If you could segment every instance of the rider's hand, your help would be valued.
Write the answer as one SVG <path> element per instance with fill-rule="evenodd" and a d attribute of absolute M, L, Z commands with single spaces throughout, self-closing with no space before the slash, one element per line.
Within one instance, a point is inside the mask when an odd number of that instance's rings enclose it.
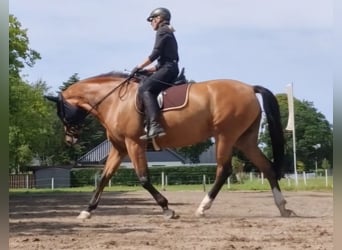
<path fill-rule="evenodd" d="M 134 77 L 135 75 L 135 74 L 139 73 L 142 69 L 140 67 L 136 66 L 137 67 L 134 67 L 130 74 L 130 77 Z"/>

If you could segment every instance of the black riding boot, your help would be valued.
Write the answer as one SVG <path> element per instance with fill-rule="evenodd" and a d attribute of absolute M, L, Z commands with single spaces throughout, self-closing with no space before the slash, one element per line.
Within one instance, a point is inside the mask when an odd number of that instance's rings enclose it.
<path fill-rule="evenodd" d="M 145 113 L 147 122 L 147 134 L 144 135 L 139 138 L 144 140 L 156 137 L 160 137 L 165 135 L 166 134 L 163 128 L 160 124 L 159 121 L 160 109 L 157 102 L 156 97 L 154 97 L 151 93 L 146 91 L 142 94 L 142 98 L 145 109 Z"/>

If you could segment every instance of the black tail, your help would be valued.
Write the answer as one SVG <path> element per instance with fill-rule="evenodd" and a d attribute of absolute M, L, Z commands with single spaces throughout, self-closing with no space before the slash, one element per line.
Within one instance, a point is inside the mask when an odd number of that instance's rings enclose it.
<path fill-rule="evenodd" d="M 280 116 L 279 105 L 277 100 L 273 93 L 267 89 L 261 86 L 254 86 L 254 92 L 261 94 L 263 102 L 263 106 L 266 116 L 268 122 L 268 126 L 271 139 L 273 154 L 273 167 L 276 173 L 276 176 L 278 180 L 282 178 L 283 173 L 284 155 L 284 136 Z"/>

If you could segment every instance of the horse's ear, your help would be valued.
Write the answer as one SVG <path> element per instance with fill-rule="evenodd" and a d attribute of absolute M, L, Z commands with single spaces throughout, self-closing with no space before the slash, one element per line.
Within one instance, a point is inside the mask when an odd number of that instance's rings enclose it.
<path fill-rule="evenodd" d="M 57 103 L 58 101 L 58 97 L 52 96 L 44 96 L 47 100 Z"/>

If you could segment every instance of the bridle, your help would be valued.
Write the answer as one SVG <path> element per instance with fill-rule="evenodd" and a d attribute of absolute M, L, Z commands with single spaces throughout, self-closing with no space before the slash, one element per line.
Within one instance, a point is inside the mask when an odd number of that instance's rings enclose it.
<path fill-rule="evenodd" d="M 65 135 L 77 138 L 78 136 L 78 131 L 80 130 L 85 119 L 88 115 L 89 113 L 83 109 L 82 109 L 77 106 L 72 105 L 66 101 L 61 93 L 58 94 L 57 110 L 57 114 L 60 119 L 62 122 L 65 128 Z"/>
<path fill-rule="evenodd" d="M 115 91 L 129 81 L 133 76 L 130 76 L 117 85 L 97 102 L 95 105 L 91 106 L 91 109 L 87 111 L 77 106 L 71 104 L 66 101 L 63 96 L 61 92 L 58 94 L 57 109 L 57 114 L 60 119 L 65 127 L 65 135 L 76 138 L 78 138 L 79 131 L 82 127 L 86 118 L 91 112 L 92 110 L 97 109 L 100 104 Z"/>

